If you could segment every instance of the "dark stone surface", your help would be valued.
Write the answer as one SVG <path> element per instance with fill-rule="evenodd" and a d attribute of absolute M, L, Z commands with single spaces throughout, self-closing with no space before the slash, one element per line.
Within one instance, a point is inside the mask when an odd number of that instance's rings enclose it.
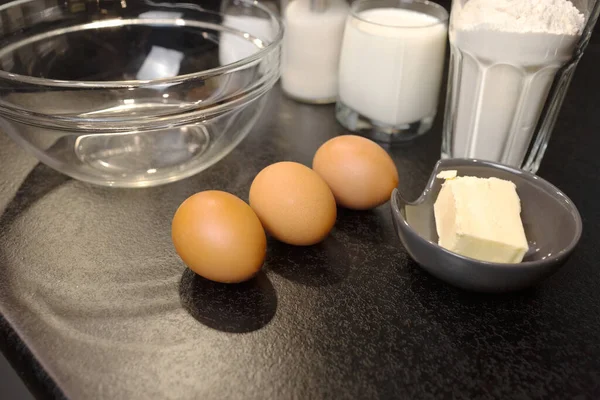
<path fill-rule="evenodd" d="M 12 398 L 22 400 L 31 400 L 33 397 L 26 388 L 4 356 L 0 353 L 0 393 L 2 393 L 9 398 Z"/>
<path fill-rule="evenodd" d="M 278 88 L 272 92 L 268 110 L 250 136 L 228 157 L 204 173 L 184 181 L 153 189 L 127 190 L 101 188 L 70 180 L 37 162 L 0 134 L 0 311 L 6 321 L 0 324 L 0 347 L 36 396 L 82 399 L 323 399 L 327 398 L 600 399 L 600 270 L 598 266 L 600 230 L 599 82 L 596 78 L 600 47 L 598 39 L 590 45 L 574 79 L 540 173 L 570 196 L 579 208 L 585 224 L 579 248 L 563 269 L 533 289 L 507 295 L 479 295 L 455 289 L 426 274 L 411 261 L 394 234 L 388 204 L 370 212 L 340 211 L 335 230 L 321 245 L 301 250 L 270 241 L 264 273 L 243 287 L 225 287 L 205 282 L 187 272 L 170 245 L 170 220 L 179 203 L 195 192 L 209 188 L 227 190 L 246 200 L 251 179 L 264 166 L 283 159 L 309 163 L 318 145 L 342 131 L 333 118 L 333 108 L 300 105 L 282 97 Z M 401 176 L 400 189 L 417 197 L 439 155 L 441 115 L 432 132 L 409 145 L 391 150 Z"/>

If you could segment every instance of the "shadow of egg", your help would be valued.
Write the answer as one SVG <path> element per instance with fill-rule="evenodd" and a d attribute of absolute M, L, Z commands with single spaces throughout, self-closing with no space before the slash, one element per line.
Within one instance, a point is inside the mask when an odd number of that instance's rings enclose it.
<path fill-rule="evenodd" d="M 268 324 L 275 315 L 277 307 L 277 298 L 275 290 L 269 279 L 263 272 L 259 272 L 255 277 L 248 281 L 236 284 L 224 284 L 211 281 L 199 276 L 187 268 L 182 276 L 179 289 L 181 303 L 184 309 L 197 320 L 208 327 L 225 332 L 236 333 L 246 333 L 260 329 Z"/>
<path fill-rule="evenodd" d="M 285 244 L 270 238 L 268 242 L 265 267 L 277 274 L 287 279 L 304 285 L 317 287 L 334 285 L 344 280 L 348 276 L 350 262 L 348 253 L 344 245 L 330 234 L 323 242 L 310 246 L 294 246 Z"/>
<path fill-rule="evenodd" d="M 392 222 L 389 216 L 389 207 L 386 202 L 381 208 L 366 210 L 352 210 L 344 208 L 338 208 L 336 224 L 336 229 L 344 234 L 350 239 L 360 244 L 373 244 L 378 245 L 382 243 L 389 242 L 396 243 L 396 240 Z"/>

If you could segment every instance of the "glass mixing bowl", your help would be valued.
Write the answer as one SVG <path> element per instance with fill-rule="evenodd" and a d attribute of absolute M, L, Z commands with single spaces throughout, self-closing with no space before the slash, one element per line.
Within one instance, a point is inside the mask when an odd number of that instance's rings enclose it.
<path fill-rule="evenodd" d="M 279 77 L 280 45 L 284 28 L 275 13 L 266 5 L 247 0 L 221 1 L 154 2 L 149 0 L 18 0 L 0 6 L 0 129 L 31 152 L 43 163 L 74 178 L 102 185 L 126 187 L 152 186 L 178 180 L 202 171 L 224 157 L 247 135 L 262 111 L 267 93 Z"/>

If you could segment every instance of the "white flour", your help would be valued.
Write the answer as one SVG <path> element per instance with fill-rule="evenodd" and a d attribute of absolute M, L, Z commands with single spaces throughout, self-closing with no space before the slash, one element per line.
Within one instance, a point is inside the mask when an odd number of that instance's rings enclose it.
<path fill-rule="evenodd" d="M 452 52 L 463 57 L 454 57 L 453 94 L 451 112 L 447 114 L 446 137 L 453 138 L 443 150 L 443 157 L 481 158 L 521 167 L 525 157 L 551 86 L 559 69 L 571 59 L 585 22 L 584 16 L 568 0 L 470 0 L 462 7 L 455 1 L 449 35 Z"/>
<path fill-rule="evenodd" d="M 485 29 L 508 32 L 525 33 L 532 32 L 574 35 L 579 34 L 584 22 L 584 16 L 570 1 L 564 0 L 472 0 L 467 2 L 455 21 L 455 28 L 463 30 Z"/>

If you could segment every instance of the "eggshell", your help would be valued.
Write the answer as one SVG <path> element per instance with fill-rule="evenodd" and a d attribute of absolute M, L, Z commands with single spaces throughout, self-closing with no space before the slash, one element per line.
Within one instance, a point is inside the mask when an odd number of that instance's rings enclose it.
<path fill-rule="evenodd" d="M 172 223 L 172 240 L 177 252 L 185 264 L 198 275 L 213 281 L 225 283 L 232 283 L 244 281 L 250 278 L 260 270 L 266 254 L 266 235 L 258 218 L 249 205 L 234 195 L 220 191 L 204 191 L 191 196 L 181 204 L 174 216 Z"/>
<path fill-rule="evenodd" d="M 398 172 L 394 162 L 388 154 L 380 145 L 366 138 L 354 135 L 343 135 L 331 139 L 323 144 L 317 151 L 313 159 L 312 167 L 328 184 L 339 206 L 351 209 L 360 210 L 371 209 L 388 201 L 394 188 L 396 188 L 399 181 Z"/>
<path fill-rule="evenodd" d="M 296 245 L 310 245 L 320 242 L 329 234 L 335 223 L 337 212 L 334 196 L 328 186 L 318 174 L 309 168 L 301 164 L 293 162 L 280 162 L 271 165 L 262 170 L 255 178 L 251 185 L 249 199 L 250 205 L 257 214 L 265 229 L 271 236 L 285 243 Z"/>

